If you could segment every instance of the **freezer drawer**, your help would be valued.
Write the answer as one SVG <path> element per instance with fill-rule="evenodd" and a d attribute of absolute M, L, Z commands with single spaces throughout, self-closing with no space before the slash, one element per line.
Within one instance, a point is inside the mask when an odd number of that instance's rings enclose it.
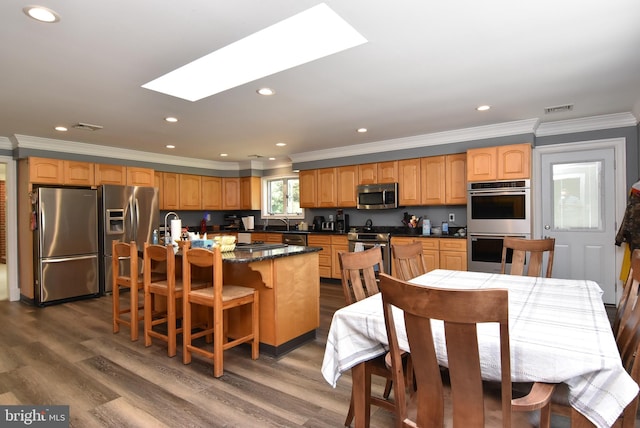
<path fill-rule="evenodd" d="M 97 296 L 99 291 L 99 277 L 98 254 L 92 254 L 76 257 L 44 259 L 40 261 L 36 288 L 38 292 L 36 298 L 38 304 L 43 305 L 63 300 Z"/>

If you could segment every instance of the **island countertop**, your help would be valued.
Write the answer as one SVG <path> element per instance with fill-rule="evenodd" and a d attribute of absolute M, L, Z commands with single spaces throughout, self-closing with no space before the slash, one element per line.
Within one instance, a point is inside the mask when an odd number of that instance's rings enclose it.
<path fill-rule="evenodd" d="M 248 251 L 237 247 L 234 251 L 226 252 L 222 253 L 223 262 L 234 263 L 247 263 L 280 258 L 311 253 L 320 252 L 323 248 L 317 247 L 288 245 L 278 248 Z"/>

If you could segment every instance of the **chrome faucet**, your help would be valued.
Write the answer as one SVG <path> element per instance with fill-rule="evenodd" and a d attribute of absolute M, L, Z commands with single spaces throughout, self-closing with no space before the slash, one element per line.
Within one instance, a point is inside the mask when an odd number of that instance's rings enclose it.
<path fill-rule="evenodd" d="M 167 236 L 170 236 L 170 232 L 168 231 L 167 226 L 168 216 L 172 215 L 176 218 L 174 219 L 179 219 L 179 216 L 174 212 L 169 212 L 165 215 L 164 222 L 164 232 L 165 240 L 164 244 L 167 245 L 171 245 L 173 244 L 173 240 L 178 239 L 180 239 L 180 237 L 171 237 L 171 240 L 166 240 Z"/>
<path fill-rule="evenodd" d="M 277 220 L 279 220 L 283 222 L 286 226 L 286 230 L 289 231 L 290 229 L 289 221 L 288 217 L 284 217 L 286 218 L 277 218 Z"/>

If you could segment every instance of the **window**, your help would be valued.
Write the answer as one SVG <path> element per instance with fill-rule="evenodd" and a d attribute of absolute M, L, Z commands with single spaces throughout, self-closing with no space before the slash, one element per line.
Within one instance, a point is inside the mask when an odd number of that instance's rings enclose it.
<path fill-rule="evenodd" d="M 298 177 L 269 177 L 263 179 L 263 190 L 264 200 L 262 206 L 262 218 L 304 218 L 304 214 L 303 210 L 300 206 L 299 183 Z"/>

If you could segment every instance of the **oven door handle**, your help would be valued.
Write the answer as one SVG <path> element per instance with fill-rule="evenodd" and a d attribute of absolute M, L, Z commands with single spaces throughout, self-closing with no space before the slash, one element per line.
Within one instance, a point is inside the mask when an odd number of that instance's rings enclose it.
<path fill-rule="evenodd" d="M 478 190 L 468 191 L 468 196 L 494 196 L 515 195 L 526 194 L 530 189 L 522 188 L 524 189 L 517 189 L 506 191 L 500 191 L 490 190 L 486 191 Z"/>

